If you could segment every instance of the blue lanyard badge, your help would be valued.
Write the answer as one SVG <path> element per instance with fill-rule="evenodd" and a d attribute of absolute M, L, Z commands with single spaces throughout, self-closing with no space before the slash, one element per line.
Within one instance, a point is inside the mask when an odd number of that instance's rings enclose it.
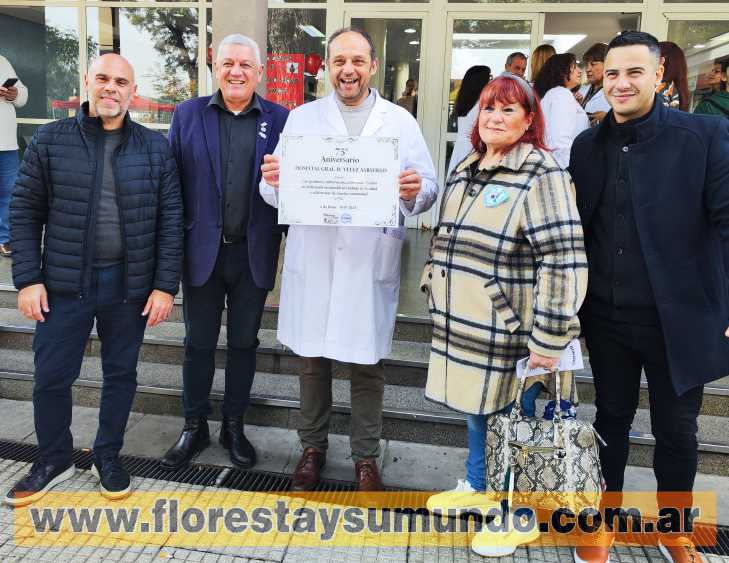
<path fill-rule="evenodd" d="M 504 187 L 500 186 L 489 186 L 485 191 L 484 199 L 484 203 L 486 207 L 495 207 L 505 202 L 510 198 Z"/>

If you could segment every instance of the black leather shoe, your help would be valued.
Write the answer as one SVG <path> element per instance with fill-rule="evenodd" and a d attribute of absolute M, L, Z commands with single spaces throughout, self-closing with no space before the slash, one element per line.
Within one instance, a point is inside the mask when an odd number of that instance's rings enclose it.
<path fill-rule="evenodd" d="M 185 424 L 178 440 L 165 454 L 160 463 L 162 468 L 170 470 L 176 470 L 190 463 L 194 456 L 204 450 L 210 444 L 209 434 L 209 430 L 206 417 L 192 417 L 185 419 Z"/>
<path fill-rule="evenodd" d="M 256 453 L 254 447 L 244 434 L 244 425 L 242 417 L 224 417 L 221 428 L 219 440 L 220 444 L 225 448 L 229 450 L 229 454 L 231 461 L 235 466 L 244 469 L 252 468 L 256 462 Z"/>
<path fill-rule="evenodd" d="M 74 477 L 75 467 L 73 463 L 63 465 L 45 464 L 37 461 L 31 468 L 30 472 L 14 485 L 14 487 L 5 495 L 4 502 L 9 505 L 16 507 L 23 506 L 34 502 L 42 497 L 54 487 L 62 482 Z"/>

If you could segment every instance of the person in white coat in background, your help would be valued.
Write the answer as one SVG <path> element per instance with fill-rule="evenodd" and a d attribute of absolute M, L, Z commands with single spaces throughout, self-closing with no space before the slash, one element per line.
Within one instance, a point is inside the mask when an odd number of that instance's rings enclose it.
<path fill-rule="evenodd" d="M 541 105 L 546 126 L 545 141 L 561 168 L 566 169 L 569 164 L 570 153 L 572 144 L 577 135 L 589 127 L 589 120 L 587 114 L 574 97 L 572 90 L 580 84 L 581 72 L 577 65 L 575 55 L 571 53 L 565 53 L 551 56 L 541 69 L 536 77 L 534 86 L 541 100 Z"/>
<path fill-rule="evenodd" d="M 348 364 L 351 372 L 351 447 L 359 489 L 365 491 L 382 490 L 383 486 L 377 465 L 382 424 L 382 406 L 385 378 L 382 360 L 390 352 L 399 294 L 401 252 L 405 228 L 313 226 L 292 225 L 287 234 L 282 280 L 277 339 L 301 357 L 303 366 L 300 376 L 300 417 L 299 436 L 304 450 L 293 476 L 292 489 L 302 491 L 315 489 L 326 460 L 327 440 L 332 401 L 331 381 L 332 359 Z M 304 104 L 291 112 L 282 135 L 324 135 L 398 137 L 401 149 L 400 198 L 400 226 L 405 222 L 402 216 L 411 216 L 430 209 L 437 197 L 437 181 L 433 163 L 416 120 L 408 111 L 384 99 L 369 85 L 378 68 L 374 45 L 369 35 L 360 29 L 345 28 L 332 33 L 327 46 L 327 62 L 333 93 L 325 98 Z M 272 206 L 278 206 L 279 165 L 280 143 L 272 155 L 266 155 L 262 166 L 261 195 Z"/>
<path fill-rule="evenodd" d="M 456 98 L 452 115 L 457 118 L 457 136 L 449 162 L 446 180 L 455 167 L 467 156 L 473 151 L 471 137 L 473 130 L 477 123 L 479 112 L 478 102 L 481 92 L 491 79 L 491 71 L 489 67 L 482 65 L 474 65 L 468 69 L 464 75 Z"/>
<path fill-rule="evenodd" d="M 586 112 L 589 118 L 590 126 L 595 126 L 602 120 L 611 109 L 604 92 L 603 85 L 604 61 L 609 47 L 603 43 L 596 43 L 589 48 L 583 55 L 583 62 L 585 66 L 586 75 L 588 82 L 580 88 L 579 92 L 581 97 L 580 104 Z"/>

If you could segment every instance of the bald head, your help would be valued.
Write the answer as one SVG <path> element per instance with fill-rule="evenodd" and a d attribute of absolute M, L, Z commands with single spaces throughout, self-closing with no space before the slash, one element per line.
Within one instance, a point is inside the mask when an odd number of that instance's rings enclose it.
<path fill-rule="evenodd" d="M 130 83 L 135 83 L 135 74 L 133 68 L 127 59 L 120 55 L 115 53 L 108 53 L 95 58 L 92 62 L 89 68 L 89 76 L 98 72 L 102 72 L 107 74 L 111 74 L 115 76 L 124 76 Z"/>
<path fill-rule="evenodd" d="M 85 78 L 85 84 L 89 101 L 89 115 L 101 117 L 105 129 L 115 129 L 121 127 L 125 115 L 137 88 L 135 81 L 134 71 L 130 63 L 123 57 L 114 53 L 109 53 L 96 58 L 92 63 Z"/>

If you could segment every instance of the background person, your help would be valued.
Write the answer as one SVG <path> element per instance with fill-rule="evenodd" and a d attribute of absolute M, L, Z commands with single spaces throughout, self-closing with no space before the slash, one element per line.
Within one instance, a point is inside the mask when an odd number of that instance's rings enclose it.
<path fill-rule="evenodd" d="M 471 136 L 478 119 L 479 109 L 478 101 L 482 90 L 491 79 L 491 69 L 487 66 L 477 65 L 469 68 L 464 75 L 454 105 L 453 116 L 457 117 L 457 136 L 450 159 L 447 174 L 447 178 L 456 166 L 472 151 Z"/>
<path fill-rule="evenodd" d="M 529 355 L 529 366 L 553 369 L 566 345 L 580 333 L 577 311 L 583 299 L 587 281 L 587 267 L 580 222 L 569 174 L 562 170 L 544 144 L 544 123 L 537 96 L 527 81 L 511 75 L 501 75 L 488 84 L 481 93 L 478 126 L 472 133 L 473 153 L 456 167 L 443 195 L 440 221 L 433 236 L 430 254 L 421 279 L 421 288 L 427 295 L 433 323 L 433 335 L 425 398 L 468 415 L 469 455 L 466 465 L 467 475 L 455 489 L 430 498 L 429 509 L 467 509 L 485 505 L 479 491 L 484 491 L 486 470 L 485 449 L 486 417 L 509 407 L 515 400 L 519 383 L 516 374 L 516 360 Z M 475 536 L 472 548 L 481 555 L 499 556 L 511 554 L 519 544 L 537 539 L 538 529 L 528 533 L 493 534 L 486 531 Z M 547 376 L 536 377 L 523 399 L 529 415 L 534 415 L 534 400 Z M 575 400 L 571 376 L 563 379 L 564 396 Z"/>
<path fill-rule="evenodd" d="M 726 59 L 720 66 L 720 83 L 724 85 L 724 89 L 713 94 L 699 103 L 693 113 L 700 114 L 716 115 L 729 118 L 729 59 Z"/>
<path fill-rule="evenodd" d="M 413 117 L 417 117 L 417 101 L 418 103 L 417 82 L 415 79 L 410 78 L 406 82 L 406 87 L 401 97 L 395 102 L 409 111 Z"/>
<path fill-rule="evenodd" d="M 534 50 L 531 56 L 530 77 L 530 81 L 533 86 L 537 75 L 547 60 L 557 53 L 553 45 L 546 44 L 542 44 Z"/>
<path fill-rule="evenodd" d="M 571 90 L 580 84 L 580 71 L 576 63 L 575 55 L 571 53 L 553 55 L 542 68 L 536 78 L 535 89 L 541 99 L 541 108 L 544 116 L 545 126 L 545 142 L 547 146 L 553 153 L 555 158 L 561 167 L 565 168 L 569 165 L 570 151 L 574 139 L 589 126 L 588 116 L 585 111 L 576 100 Z"/>
<path fill-rule="evenodd" d="M 14 85 L 7 88 L 1 86 L 9 79 L 18 78 L 16 73 L 9 61 L 0 54 L 0 257 L 11 257 L 9 218 L 9 207 L 11 192 L 16 179 L 19 164 L 18 151 L 16 109 L 24 107 L 28 98 L 28 91 L 21 81 L 17 80 Z"/>
<path fill-rule="evenodd" d="M 611 109 L 604 94 L 603 85 L 604 61 L 608 46 L 603 43 L 596 43 L 587 50 L 583 56 L 586 76 L 588 82 L 580 88 L 581 99 L 580 104 L 588 115 L 590 121 L 590 125 L 593 126 L 600 122 Z"/>
<path fill-rule="evenodd" d="M 527 55 L 521 52 L 514 52 L 507 57 L 505 65 L 505 71 L 509 72 L 520 77 L 524 78 L 526 73 L 527 63 Z"/>
<path fill-rule="evenodd" d="M 723 61 L 715 60 L 709 73 L 707 84 L 710 88 L 710 92 L 706 97 L 720 91 L 724 90 L 726 86 L 724 73 L 722 69 L 723 65 Z"/>
<path fill-rule="evenodd" d="M 687 76 L 687 63 L 685 55 L 682 49 L 676 43 L 664 41 L 659 43 L 664 70 L 662 79 L 655 92 L 660 95 L 665 105 L 674 109 L 678 109 L 682 111 L 689 111 L 690 95 Z"/>

